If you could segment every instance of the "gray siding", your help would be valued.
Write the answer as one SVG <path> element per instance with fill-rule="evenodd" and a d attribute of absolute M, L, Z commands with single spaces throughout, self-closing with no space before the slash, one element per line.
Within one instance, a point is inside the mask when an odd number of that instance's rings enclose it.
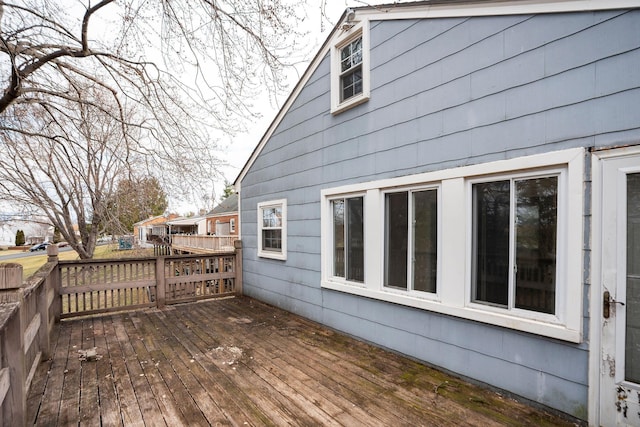
<path fill-rule="evenodd" d="M 242 181 L 241 205 L 245 276 L 244 293 L 348 333 L 586 419 L 588 370 L 587 343 L 576 345 L 406 307 L 327 290 L 320 289 L 320 190 L 332 187 L 574 147 L 640 144 L 640 10 L 541 15 L 371 22 L 371 97 L 368 102 L 335 116 L 330 114 L 330 62 L 327 56 L 314 73 Z M 256 206 L 259 202 L 282 198 L 288 199 L 288 260 L 283 262 L 258 258 L 256 247 Z M 588 325 L 589 218 L 590 184 L 586 175 L 585 238 L 585 333 Z"/>

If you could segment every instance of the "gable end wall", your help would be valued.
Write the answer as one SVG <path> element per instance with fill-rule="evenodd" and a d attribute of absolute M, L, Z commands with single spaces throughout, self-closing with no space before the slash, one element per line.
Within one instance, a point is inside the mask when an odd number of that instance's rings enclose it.
<path fill-rule="evenodd" d="M 242 180 L 241 206 L 244 255 L 244 293 L 369 341 L 585 419 L 588 387 L 588 317 L 590 178 L 585 176 L 585 215 L 584 341 L 574 344 L 320 288 L 320 191 L 328 188 L 576 147 L 590 148 L 640 143 L 640 10 L 386 21 L 371 21 L 371 98 L 367 103 L 334 116 L 330 114 L 330 60 L 325 56 Z M 285 262 L 257 258 L 256 207 L 259 202 L 285 198 L 288 205 L 288 254 Z"/>

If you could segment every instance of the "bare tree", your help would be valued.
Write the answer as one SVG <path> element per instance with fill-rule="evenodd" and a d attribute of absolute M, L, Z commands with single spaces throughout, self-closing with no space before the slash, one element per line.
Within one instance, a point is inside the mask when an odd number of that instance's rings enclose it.
<path fill-rule="evenodd" d="M 49 116 L 31 116 L 29 120 L 43 130 L 38 133 L 14 133 L 13 138 L 3 141 L 0 147 L 0 192 L 20 204 L 33 206 L 37 213 L 44 212 L 48 220 L 83 259 L 92 257 L 95 246 L 96 236 L 100 234 L 108 219 L 107 201 L 113 193 L 119 178 L 127 175 L 143 160 L 129 147 L 127 135 L 123 133 L 123 124 L 103 112 L 109 106 L 105 99 L 100 107 L 74 102 L 60 103 L 59 108 L 67 112 L 57 117 L 55 121 L 49 121 Z M 83 93 L 91 93 L 92 89 L 84 89 Z"/>
<path fill-rule="evenodd" d="M 16 0 L 0 1 L 0 198 L 32 206 L 45 214 L 83 258 L 92 256 L 96 236 L 107 212 L 104 197 L 122 177 L 127 178 L 134 168 L 138 173 L 157 177 L 171 195 L 206 194 L 219 176 L 214 135 L 233 133 L 242 127 L 243 120 L 256 114 L 250 100 L 265 87 L 275 93 L 283 89 L 283 58 L 294 52 L 304 4 L 298 1 L 276 0 L 74 0 Z M 76 239 L 72 232 L 75 221 L 81 236 Z"/>

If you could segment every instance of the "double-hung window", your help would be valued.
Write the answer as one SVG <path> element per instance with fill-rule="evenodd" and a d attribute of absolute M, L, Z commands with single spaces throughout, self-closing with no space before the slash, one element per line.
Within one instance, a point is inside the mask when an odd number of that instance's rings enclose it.
<path fill-rule="evenodd" d="M 362 103 L 368 100 L 370 95 L 369 46 L 369 22 L 364 19 L 356 24 L 348 26 L 349 29 L 338 35 L 338 39 L 331 48 L 331 113 L 337 114 Z"/>
<path fill-rule="evenodd" d="M 437 189 L 422 189 L 409 191 L 386 193 L 385 198 L 385 268 L 384 283 L 385 287 L 436 293 L 437 263 L 438 194 Z"/>
<path fill-rule="evenodd" d="M 333 239 L 332 243 L 333 263 L 333 276 L 343 278 L 348 281 L 359 282 L 364 282 L 364 215 L 363 203 L 364 197 L 355 197 L 334 199 L 331 202 Z"/>
<path fill-rule="evenodd" d="M 262 257 L 286 260 L 286 215 L 287 209 L 286 200 L 277 200 L 275 201 L 258 203 L 258 255 Z"/>
<path fill-rule="evenodd" d="M 558 176 L 514 178 L 490 182 L 474 183 L 472 187 L 473 230 L 472 281 L 472 293 L 474 302 L 510 309 L 520 309 L 556 315 L 556 272 L 558 216 Z"/>
<path fill-rule="evenodd" d="M 340 101 L 342 102 L 354 96 L 362 93 L 363 89 L 363 83 L 362 62 L 363 58 L 362 43 L 362 37 L 360 36 L 340 49 Z"/>

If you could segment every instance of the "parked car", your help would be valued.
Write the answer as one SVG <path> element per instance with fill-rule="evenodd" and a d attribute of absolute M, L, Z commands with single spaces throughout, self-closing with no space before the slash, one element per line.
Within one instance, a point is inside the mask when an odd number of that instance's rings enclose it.
<path fill-rule="evenodd" d="M 49 242 L 42 242 L 31 247 L 29 250 L 31 252 L 42 250 L 46 250 L 47 246 L 51 243 Z"/>
<path fill-rule="evenodd" d="M 68 242 L 66 242 L 62 241 L 64 242 L 60 242 L 56 245 L 60 248 L 67 247 L 69 245 Z"/>

